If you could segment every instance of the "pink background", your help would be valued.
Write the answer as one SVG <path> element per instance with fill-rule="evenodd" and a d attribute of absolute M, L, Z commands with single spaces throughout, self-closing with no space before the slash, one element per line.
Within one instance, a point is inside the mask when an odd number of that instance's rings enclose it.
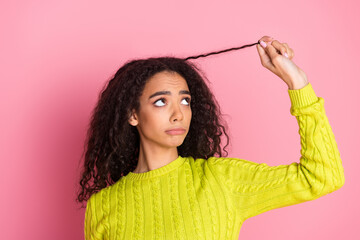
<path fill-rule="evenodd" d="M 359 218 L 359 124 L 360 120 L 359 107 L 359 23 L 359 1 L 312 1 L 308 0 L 292 2 L 283 0 L 261 1 L 172 1 L 48 1 L 0 1 L 0 24 L 1 28 L 0 49 L 1 72 L 0 101 L 1 116 L 0 121 L 1 173 L 0 222 L 2 239 L 83 239 L 84 209 L 79 210 L 75 202 L 75 190 L 79 180 L 79 163 L 90 113 L 96 103 L 98 94 L 103 85 L 125 61 L 132 58 L 169 55 L 183 57 L 254 43 L 265 34 L 288 44 L 295 52 L 294 62 L 305 71 L 317 95 L 325 99 L 325 108 L 343 160 L 346 183 L 341 189 L 317 200 L 270 211 L 249 219 L 244 223 L 240 233 L 240 239 L 354 239 L 358 234 Z M 231 143 L 229 157 L 236 157 L 270 165 L 289 164 L 300 159 L 300 141 L 296 119 L 290 113 L 290 103 L 286 83 L 261 65 L 256 46 L 244 49 L 194 60 L 205 71 L 231 130 Z"/>

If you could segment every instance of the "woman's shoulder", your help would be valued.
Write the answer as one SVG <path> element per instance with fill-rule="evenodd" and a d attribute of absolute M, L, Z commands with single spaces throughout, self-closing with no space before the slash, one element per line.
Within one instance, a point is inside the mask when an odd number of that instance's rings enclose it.
<path fill-rule="evenodd" d="M 219 165 L 244 164 L 257 164 L 257 163 L 240 158 L 232 157 L 222 157 L 212 156 L 205 159 L 206 158 L 195 158 L 197 159 L 193 161 L 197 162 L 197 160 L 199 164 L 203 164 L 205 163 L 209 165 Z"/>
<path fill-rule="evenodd" d="M 221 169 L 225 167 L 243 164 L 247 165 L 258 164 L 253 162 L 245 160 L 245 159 L 230 157 L 225 157 L 211 156 L 207 158 L 201 158 L 187 157 L 190 164 L 194 166 L 199 169 L 203 169 L 207 168 L 214 169 Z"/>
<path fill-rule="evenodd" d="M 97 202 L 107 202 L 110 197 L 115 194 L 119 187 L 121 188 L 123 182 L 123 178 L 121 178 L 113 184 L 111 185 L 109 185 L 96 192 L 91 195 L 88 201 Z"/>

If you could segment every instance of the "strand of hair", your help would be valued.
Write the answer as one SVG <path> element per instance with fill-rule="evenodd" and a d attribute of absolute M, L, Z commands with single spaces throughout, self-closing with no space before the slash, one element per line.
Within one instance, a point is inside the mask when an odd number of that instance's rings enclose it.
<path fill-rule="evenodd" d="M 191 56 L 183 59 L 186 60 L 184 61 L 191 59 L 196 59 L 202 57 L 206 57 L 210 55 L 223 53 L 225 52 L 241 49 L 247 47 L 254 46 L 252 45 L 260 44 L 259 40 L 258 42 L 252 44 L 244 45 L 240 47 L 232 48 L 227 49 L 215 52 L 211 52 L 206 54 L 202 54 L 197 56 Z"/>

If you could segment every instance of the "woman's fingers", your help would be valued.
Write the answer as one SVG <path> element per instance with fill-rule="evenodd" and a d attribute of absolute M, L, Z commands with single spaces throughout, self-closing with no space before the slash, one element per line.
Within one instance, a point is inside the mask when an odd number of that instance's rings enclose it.
<path fill-rule="evenodd" d="M 275 40 L 271 43 L 277 50 L 278 51 L 279 51 L 281 55 L 285 56 L 285 53 L 287 53 L 289 59 L 291 60 L 293 58 L 294 54 L 293 50 L 289 47 L 287 43 L 280 43 L 279 41 Z"/>
<path fill-rule="evenodd" d="M 259 41 L 270 42 L 274 39 L 273 38 L 269 36 L 263 36 L 263 37 L 259 39 Z"/>
<path fill-rule="evenodd" d="M 293 53 L 292 49 L 285 43 L 283 44 L 269 36 L 264 36 L 258 41 L 261 41 L 265 42 L 266 46 L 264 47 L 256 44 L 262 65 L 273 72 L 278 75 L 279 73 L 277 67 L 278 64 L 283 64 L 278 61 L 281 61 L 281 58 L 286 57 L 285 53 L 286 55 L 287 53 L 287 58 L 291 60 L 294 54 Z M 278 56 L 281 55 L 283 56 Z"/>
<path fill-rule="evenodd" d="M 288 54 L 287 51 L 287 49 L 283 44 L 282 45 L 279 41 L 275 40 L 273 41 L 272 41 L 271 45 L 278 51 L 279 51 L 281 55 L 285 56 L 285 54 L 286 52 L 288 55 L 289 57 L 289 52 Z"/>
<path fill-rule="evenodd" d="M 268 43 L 266 47 L 265 48 L 266 53 L 268 54 L 272 62 L 279 54 L 277 50 L 272 44 Z"/>
<path fill-rule="evenodd" d="M 260 44 L 256 45 L 261 61 L 262 65 L 278 76 L 288 85 L 289 89 L 299 89 L 297 88 L 299 81 L 303 85 L 304 82 L 307 82 L 307 77 L 304 71 L 291 61 L 294 55 L 294 51 L 285 43 L 281 43 L 278 41 L 267 36 L 265 36 L 258 40 Z M 284 56 L 287 52 L 288 57 Z"/>
<path fill-rule="evenodd" d="M 269 42 L 264 41 L 266 45 L 265 47 L 263 46 L 257 45 L 258 51 L 261 59 L 262 65 L 280 77 L 281 77 L 281 73 L 279 68 L 283 63 L 282 64 L 282 60 L 283 56 L 285 58 L 284 53 L 287 52 L 287 48 L 278 41 L 273 39 Z M 269 40 L 270 39 L 265 36 L 259 40 L 263 41 L 265 39 Z"/>
<path fill-rule="evenodd" d="M 265 64 L 271 60 L 269 58 L 265 52 L 265 51 L 261 46 L 257 45 L 256 46 L 258 52 L 258 56 L 259 55 L 262 66 L 266 67 L 265 66 Z"/>
<path fill-rule="evenodd" d="M 265 62 L 266 63 L 270 61 L 270 59 L 263 48 L 259 45 L 256 45 L 260 59 L 263 66 L 265 66 Z"/>
<path fill-rule="evenodd" d="M 263 47 L 258 44 L 257 43 L 256 48 L 257 48 L 260 59 L 262 66 L 263 66 L 268 69 L 272 71 L 275 71 L 275 67 L 272 62 L 268 54 Z"/>
<path fill-rule="evenodd" d="M 289 59 L 292 59 L 294 56 L 294 51 L 289 47 L 287 43 L 282 43 L 286 48 L 287 49 L 286 52 L 288 53 L 289 57 Z"/>

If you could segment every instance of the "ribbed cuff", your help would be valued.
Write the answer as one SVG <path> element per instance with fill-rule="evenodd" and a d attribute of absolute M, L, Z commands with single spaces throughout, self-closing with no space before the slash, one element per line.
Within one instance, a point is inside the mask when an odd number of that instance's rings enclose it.
<path fill-rule="evenodd" d="M 303 107 L 310 105 L 318 101 L 318 98 L 314 91 L 310 82 L 306 85 L 306 86 L 300 89 L 298 89 L 292 90 L 288 89 L 288 93 L 290 98 L 292 108 L 296 108 Z"/>

